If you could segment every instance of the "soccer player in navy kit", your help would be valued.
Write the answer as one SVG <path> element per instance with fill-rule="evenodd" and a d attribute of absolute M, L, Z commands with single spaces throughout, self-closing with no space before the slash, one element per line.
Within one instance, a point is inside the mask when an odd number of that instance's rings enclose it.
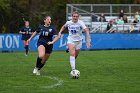
<path fill-rule="evenodd" d="M 38 27 L 38 28 L 32 35 L 28 40 L 30 42 L 31 39 L 38 33 L 39 33 L 39 38 L 37 43 L 38 51 L 38 55 L 35 68 L 34 67 L 33 74 L 40 75 L 40 71 L 41 69 L 45 64 L 49 57 L 52 52 L 53 47 L 53 43 L 58 40 L 58 37 L 57 32 L 54 26 L 51 25 L 51 18 L 50 16 L 46 16 L 44 19 L 44 21 L 45 25 L 42 25 Z M 53 37 L 54 35 L 54 39 Z"/>
<path fill-rule="evenodd" d="M 25 52 L 25 56 L 27 56 L 29 52 L 29 43 L 27 41 L 31 36 L 31 35 L 33 32 L 32 28 L 29 26 L 29 21 L 25 21 L 25 26 L 21 28 L 20 29 L 19 33 L 22 34 L 22 38 L 25 50 L 27 50 Z"/>

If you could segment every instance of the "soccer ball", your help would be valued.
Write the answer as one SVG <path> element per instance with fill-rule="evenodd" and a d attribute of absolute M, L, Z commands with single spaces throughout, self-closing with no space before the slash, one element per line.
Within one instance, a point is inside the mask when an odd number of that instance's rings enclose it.
<path fill-rule="evenodd" d="M 71 77 L 75 79 L 78 79 L 80 76 L 80 71 L 78 70 L 72 70 L 70 73 Z"/>

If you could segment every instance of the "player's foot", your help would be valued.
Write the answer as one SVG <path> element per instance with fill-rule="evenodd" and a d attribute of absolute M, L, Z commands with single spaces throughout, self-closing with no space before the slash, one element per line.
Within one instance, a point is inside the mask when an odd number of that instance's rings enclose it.
<path fill-rule="evenodd" d="M 66 53 L 70 52 L 69 51 L 69 49 L 66 49 Z"/>
<path fill-rule="evenodd" d="M 25 53 L 25 56 L 27 56 L 29 55 Z"/>
<path fill-rule="evenodd" d="M 38 70 L 38 68 L 36 66 L 33 71 L 33 74 L 36 74 Z"/>
<path fill-rule="evenodd" d="M 29 50 L 26 54 L 28 55 L 29 54 Z"/>
<path fill-rule="evenodd" d="M 40 70 L 37 70 L 36 75 L 40 75 Z"/>
<path fill-rule="evenodd" d="M 29 52 L 29 51 L 25 53 L 25 56 L 28 56 Z"/>

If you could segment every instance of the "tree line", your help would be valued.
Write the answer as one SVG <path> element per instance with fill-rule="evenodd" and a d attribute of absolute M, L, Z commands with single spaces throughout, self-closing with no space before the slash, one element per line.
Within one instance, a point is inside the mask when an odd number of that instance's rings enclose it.
<path fill-rule="evenodd" d="M 63 23 L 64 24 L 66 17 L 66 4 L 140 4 L 140 0 L 0 0 L 0 33 L 18 33 L 20 27 L 24 25 L 24 20 L 28 20 L 31 22 L 31 26 L 34 28 L 35 28 L 40 24 L 42 23 L 43 18 L 45 15 L 49 15 L 51 16 L 53 20 L 52 19 L 53 24 L 58 28 L 56 29 L 60 29 L 60 27 Z"/>

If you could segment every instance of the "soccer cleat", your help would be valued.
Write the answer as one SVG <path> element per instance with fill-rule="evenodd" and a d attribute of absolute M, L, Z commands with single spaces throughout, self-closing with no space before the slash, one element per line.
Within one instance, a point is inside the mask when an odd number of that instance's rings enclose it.
<path fill-rule="evenodd" d="M 66 53 L 70 52 L 69 51 L 69 49 L 66 49 Z"/>
<path fill-rule="evenodd" d="M 38 68 L 36 66 L 33 71 L 33 74 L 36 74 L 38 70 Z"/>
<path fill-rule="evenodd" d="M 40 70 L 37 70 L 36 75 L 40 75 Z"/>
<path fill-rule="evenodd" d="M 27 56 L 29 55 L 25 53 L 25 56 Z"/>

